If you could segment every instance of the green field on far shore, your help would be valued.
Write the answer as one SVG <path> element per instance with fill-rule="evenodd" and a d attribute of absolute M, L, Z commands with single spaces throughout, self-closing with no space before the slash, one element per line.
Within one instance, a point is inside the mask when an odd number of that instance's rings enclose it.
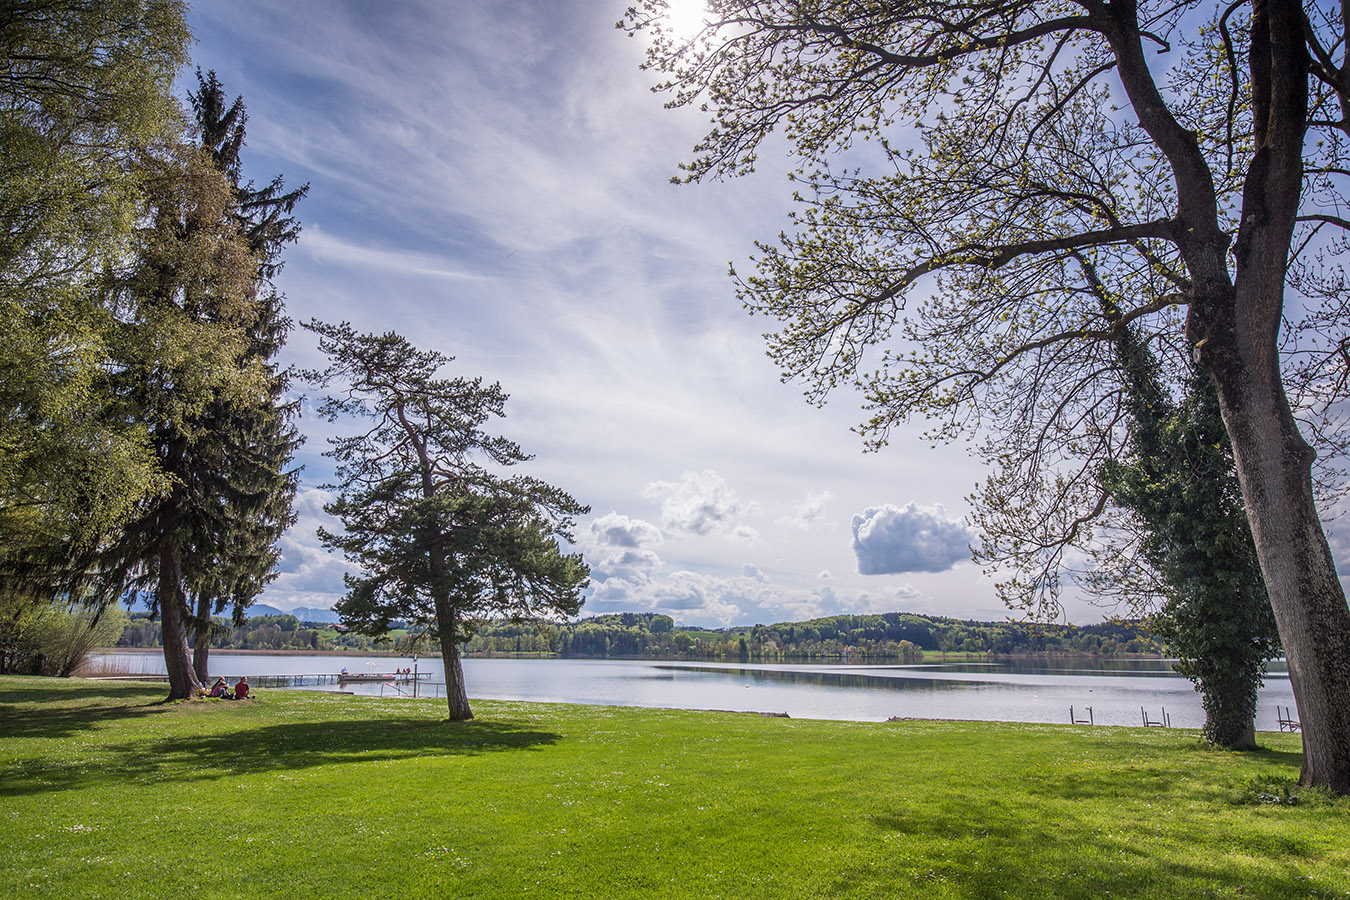
<path fill-rule="evenodd" d="M 443 703 L 272 690 L 249 702 L 197 701 L 164 704 L 162 685 L 0 676 L 0 898 L 767 898 L 1317 898 L 1350 897 L 1350 800 L 1294 789 L 1300 758 L 1297 735 L 1261 734 L 1262 751 L 1242 755 L 1206 749 L 1194 731 L 961 722 L 850 723 L 768 718 L 744 714 L 477 701 L 472 723 L 448 724 Z"/>

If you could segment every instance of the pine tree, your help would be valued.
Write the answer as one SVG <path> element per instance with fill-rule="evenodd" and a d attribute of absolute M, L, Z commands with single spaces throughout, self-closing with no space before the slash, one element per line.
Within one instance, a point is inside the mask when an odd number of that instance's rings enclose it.
<path fill-rule="evenodd" d="M 471 719 L 459 648 L 472 637 L 480 620 L 496 616 L 518 621 L 542 615 L 575 615 L 590 573 L 578 554 L 563 554 L 558 541 L 570 541 L 575 518 L 589 511 L 564 491 L 527 476 L 503 477 L 499 470 L 530 459 L 514 442 L 484 432 L 484 423 L 502 415 L 506 397 L 499 385 L 486 386 L 479 380 L 437 378 L 438 369 L 451 360 L 438 353 L 419 351 L 398 334 L 359 335 L 349 326 L 311 322 L 304 327 L 316 332 L 331 365 L 310 378 L 322 387 L 338 384 L 342 392 L 327 399 L 319 411 L 331 420 L 355 417 L 368 425 L 356 436 L 334 440 L 327 454 L 337 462 L 337 498 L 324 508 L 343 522 L 342 535 L 319 530 L 324 544 L 340 550 L 360 571 L 345 578 L 349 594 L 337 604 L 344 621 L 361 633 L 385 634 L 396 619 L 431 628 L 440 643 L 450 719 Z"/>

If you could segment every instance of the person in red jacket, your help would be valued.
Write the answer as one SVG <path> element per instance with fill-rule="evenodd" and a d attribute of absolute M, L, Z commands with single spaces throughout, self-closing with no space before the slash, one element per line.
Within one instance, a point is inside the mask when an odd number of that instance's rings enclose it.
<path fill-rule="evenodd" d="M 250 687 L 246 676 L 241 676 L 240 680 L 236 684 L 234 688 L 234 699 L 238 700 L 247 699 L 249 696 Z"/>

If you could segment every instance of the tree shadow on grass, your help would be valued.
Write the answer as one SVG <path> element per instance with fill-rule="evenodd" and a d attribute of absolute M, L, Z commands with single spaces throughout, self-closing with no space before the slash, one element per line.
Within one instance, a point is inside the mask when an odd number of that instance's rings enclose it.
<path fill-rule="evenodd" d="M 0 704 L 0 738 L 62 738 L 109 723 L 152 715 L 167 708 L 163 701 L 152 701 L 137 705 L 122 702 L 115 705 L 90 704 L 45 708 L 38 712 Z"/>
<path fill-rule="evenodd" d="M 109 699 L 118 701 L 137 698 L 162 698 L 166 695 L 167 685 L 155 683 L 131 683 L 123 681 L 96 681 L 38 678 L 10 679 L 0 685 L 0 710 L 7 704 L 20 704 L 27 703 L 47 705 L 75 702 L 86 703 Z"/>
<path fill-rule="evenodd" d="M 141 718 L 168 708 L 163 701 L 163 686 L 121 682 L 104 682 L 33 677 L 29 678 L 7 678 L 0 682 L 0 738 L 62 738 L 120 720 Z"/>
<path fill-rule="evenodd" d="M 1228 809 L 1221 778 L 1203 786 L 1177 778 L 1174 773 L 1124 771 L 1035 777 L 1020 798 L 1005 802 L 974 785 L 969 791 L 942 789 L 931 799 L 873 817 L 874 827 L 899 853 L 893 864 L 871 862 L 836 874 L 833 891 L 842 894 L 864 882 L 889 883 L 901 890 L 907 881 L 921 893 L 940 887 L 945 896 L 982 900 L 996 898 L 1053 898 L 1057 900 L 1098 900 L 1103 896 L 1133 898 L 1223 897 L 1304 898 L 1340 896 L 1346 886 L 1325 869 L 1317 877 L 1306 873 L 1320 851 L 1292 839 L 1275 848 L 1265 830 L 1257 828 L 1247 837 L 1216 824 L 1207 830 L 1204 815 L 1195 816 L 1197 827 L 1178 833 L 1168 810 L 1203 805 Z M 1296 776 L 1300 754 L 1280 751 L 1260 751 L 1282 766 L 1292 758 L 1292 774 Z M 1283 866 L 1253 866 L 1250 860 L 1284 855 Z"/>
<path fill-rule="evenodd" d="M 101 761 L 95 772 L 86 767 L 43 768 L 40 778 L 19 770 L 0 771 L 0 796 L 29 794 L 80 788 L 96 783 L 126 782 L 202 781 L 339 764 L 355 764 L 418 758 L 476 756 L 491 753 L 532 750 L 558 743 L 562 735 L 506 721 L 475 721 L 456 723 L 422 717 L 378 717 L 277 724 L 219 732 L 105 745 L 96 749 Z"/>

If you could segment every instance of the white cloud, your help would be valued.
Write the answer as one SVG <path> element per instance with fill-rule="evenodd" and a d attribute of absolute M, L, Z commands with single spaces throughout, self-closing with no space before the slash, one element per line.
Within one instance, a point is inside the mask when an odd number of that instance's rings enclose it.
<path fill-rule="evenodd" d="M 814 526 L 825 521 L 825 509 L 833 498 L 832 492 L 828 491 L 809 494 L 795 505 L 791 514 L 778 520 L 778 524 L 786 525 L 803 530 L 809 530 Z"/>
<path fill-rule="evenodd" d="M 873 575 L 912 572 L 941 572 L 970 557 L 969 545 L 975 534 L 962 520 L 949 518 L 941 504 L 922 508 L 912 502 L 901 508 L 890 505 L 869 508 L 852 517 L 853 548 L 859 575 Z"/>
<path fill-rule="evenodd" d="M 658 554 L 649 548 L 663 543 L 663 535 L 657 527 L 643 520 L 630 518 L 614 511 L 594 520 L 582 537 L 583 554 L 591 569 L 592 577 L 598 584 L 616 578 L 621 580 L 633 578 L 660 568 L 663 564 Z"/>
<path fill-rule="evenodd" d="M 333 531 L 340 531 L 340 522 L 323 511 L 323 505 L 332 500 L 332 494 L 321 489 L 309 488 L 298 491 L 293 507 L 297 517 L 296 524 L 280 539 L 281 557 L 277 565 L 278 576 L 268 587 L 261 601 L 290 607 L 300 603 L 329 607 L 346 592 L 342 574 L 349 570 L 341 555 L 330 553 L 320 545 L 316 531 L 321 526 Z"/>
<path fill-rule="evenodd" d="M 710 626 L 721 626 L 756 621 L 764 623 L 815 618 L 844 611 L 848 607 L 830 586 L 822 585 L 809 589 L 793 589 L 772 584 L 764 573 L 754 566 L 745 566 L 740 576 L 724 577 L 682 570 L 666 574 L 639 573 L 629 577 L 615 577 L 596 584 L 585 604 L 583 615 L 639 609 L 669 614 L 680 623 Z"/>
<path fill-rule="evenodd" d="M 592 521 L 589 527 L 590 537 L 597 545 L 620 548 L 641 548 L 659 545 L 664 539 L 658 527 L 643 520 L 630 518 L 613 511 Z"/>
<path fill-rule="evenodd" d="M 708 469 L 700 471 L 685 471 L 678 482 L 651 482 L 643 493 L 646 498 L 661 504 L 661 524 L 669 529 L 701 535 L 720 534 L 745 539 L 753 539 L 759 536 L 754 529 L 740 522 L 741 517 L 755 513 L 758 507 L 753 501 L 742 500 L 715 471 Z"/>

